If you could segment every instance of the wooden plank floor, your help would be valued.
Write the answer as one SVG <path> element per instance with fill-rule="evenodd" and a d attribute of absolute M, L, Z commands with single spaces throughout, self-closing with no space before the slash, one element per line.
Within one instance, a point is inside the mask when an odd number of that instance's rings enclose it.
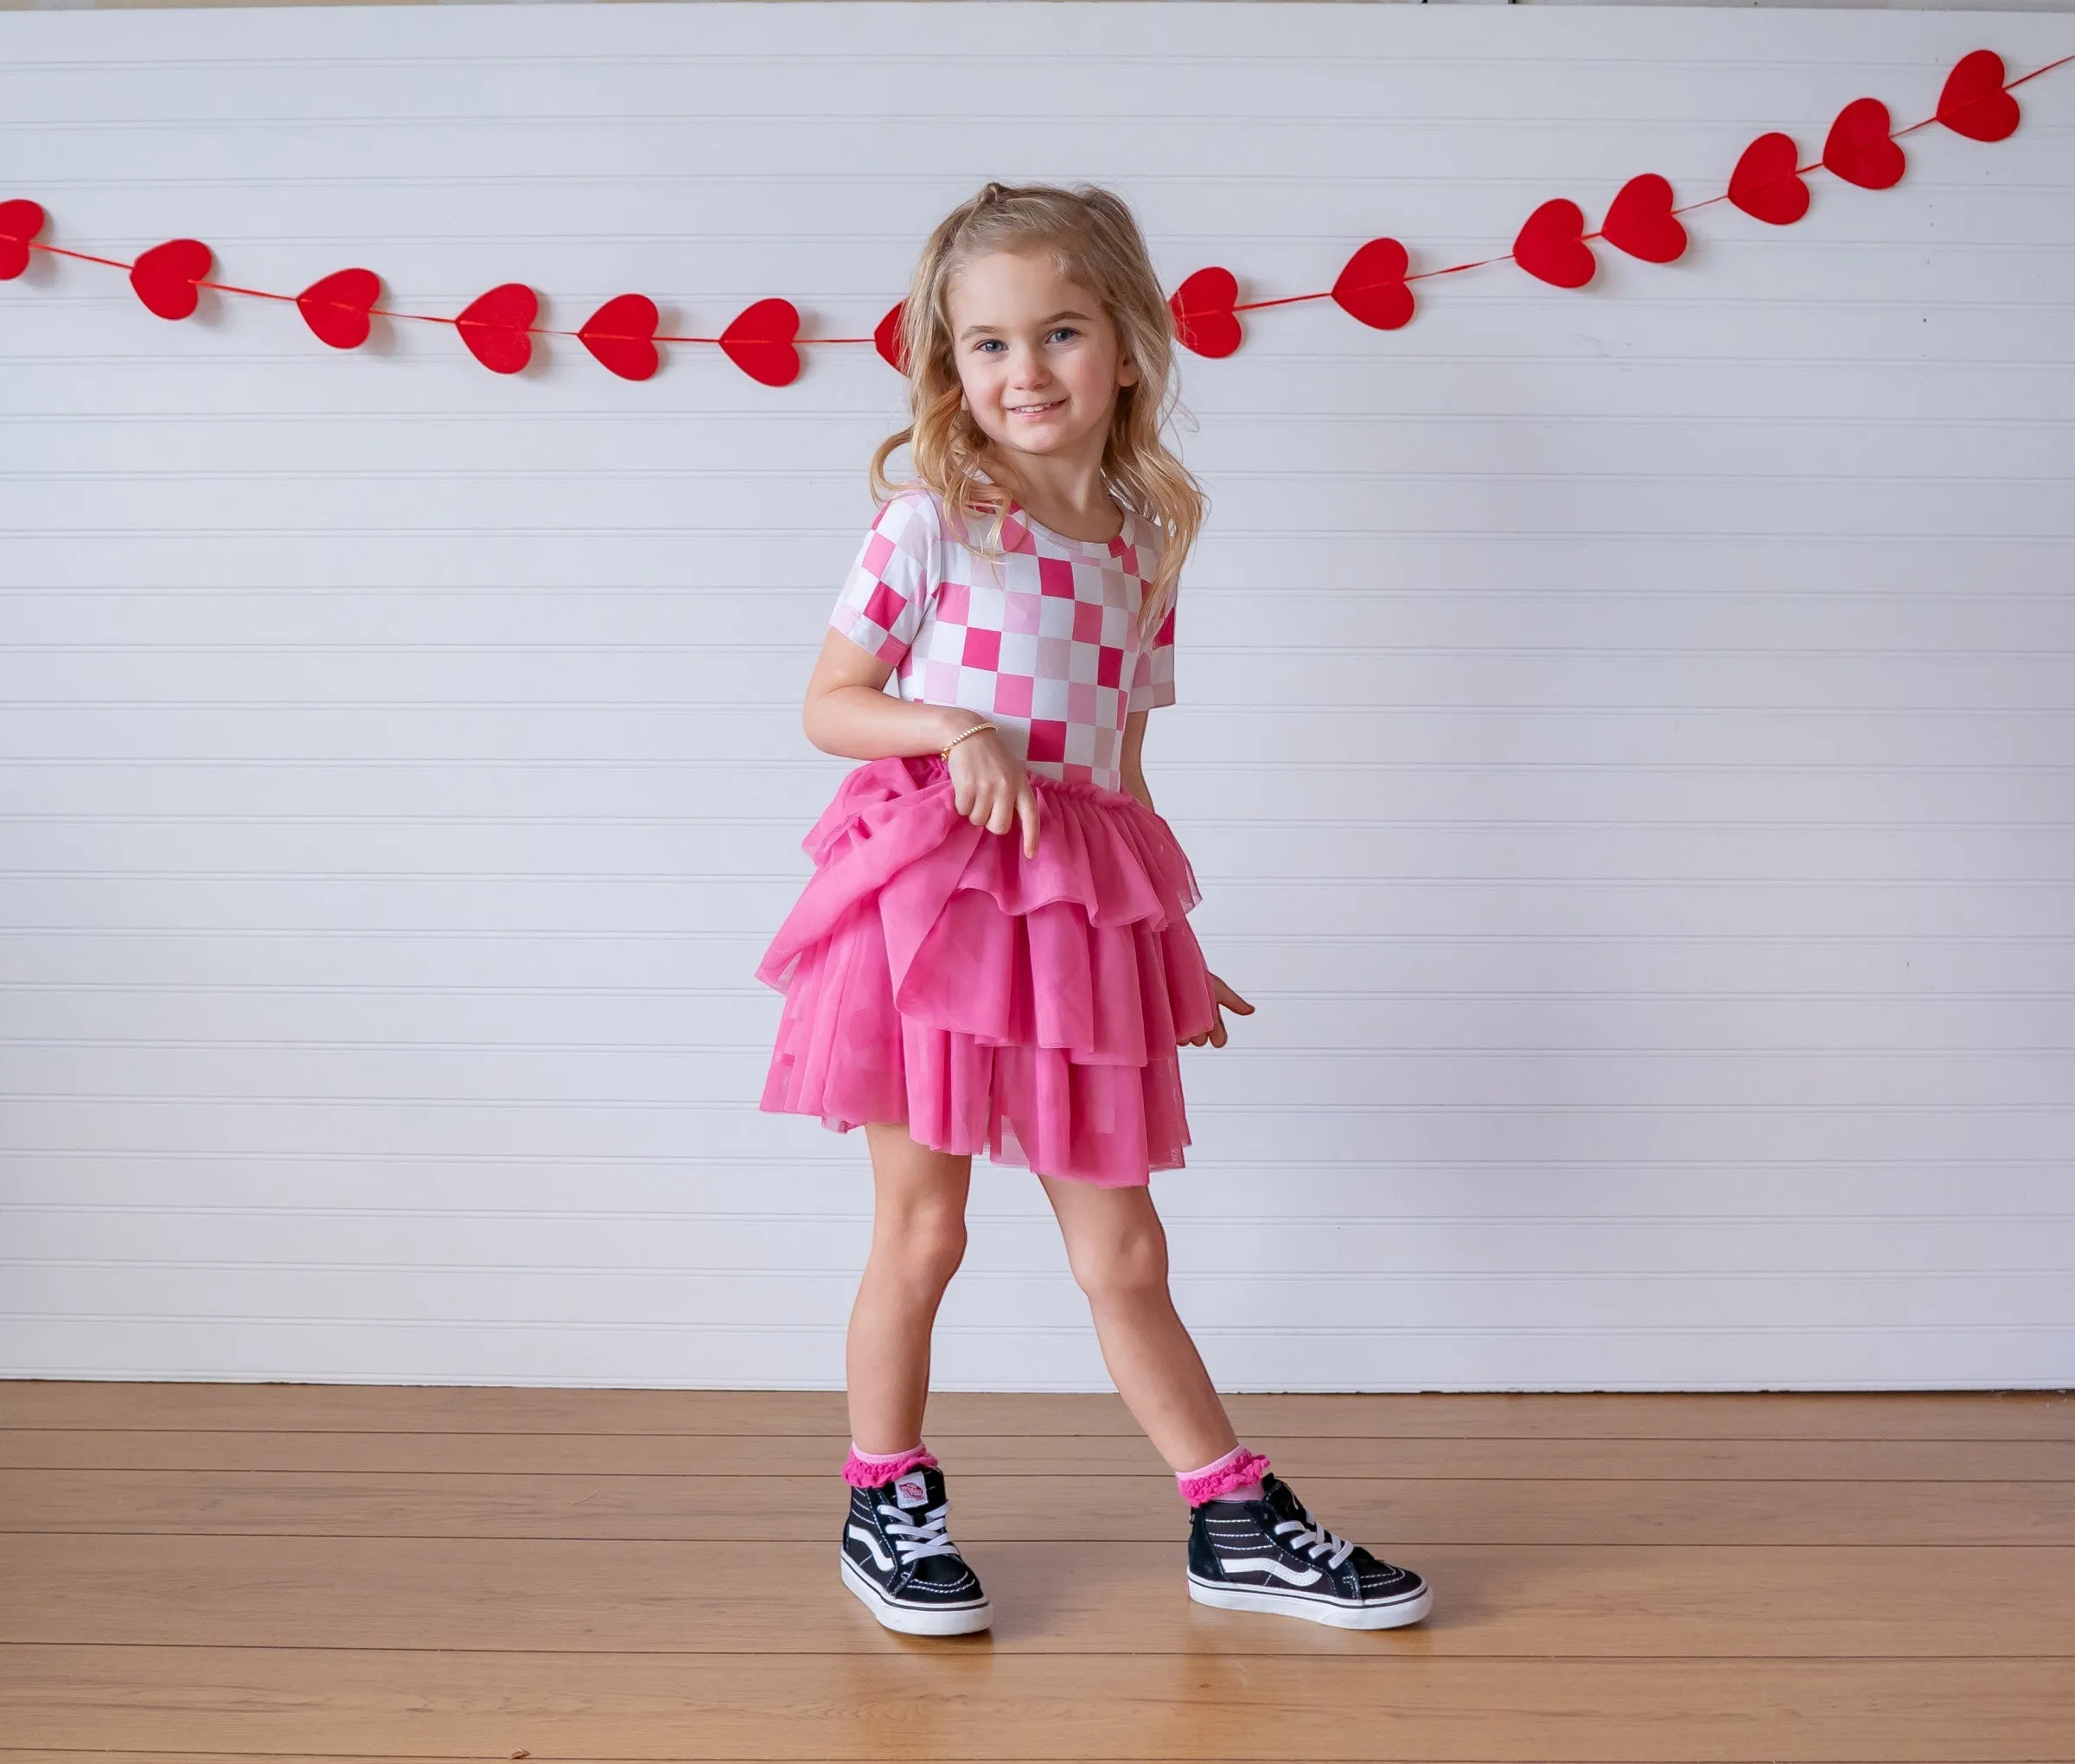
<path fill-rule="evenodd" d="M 811 1760 L 1709 1761 L 1899 1764 L 2075 1760 L 2075 1403 L 2061 1396 L 1243 1397 L 1239 1420 L 1328 1523 L 1429 1574 L 1437 1608 L 1421 1627 L 1369 1636 L 1195 1607 L 1180 1583 L 1185 1518 L 1162 1467 L 1114 1398 L 948 1395 L 935 1399 L 929 1435 L 953 1475 L 954 1531 L 989 1586 L 998 1617 L 991 1636 L 935 1641 L 894 1637 L 872 1623 L 835 1579 L 842 1400 L 820 1394 L 0 1384 L 0 1764 L 78 1764 L 81 1755 L 157 1760 Z"/>

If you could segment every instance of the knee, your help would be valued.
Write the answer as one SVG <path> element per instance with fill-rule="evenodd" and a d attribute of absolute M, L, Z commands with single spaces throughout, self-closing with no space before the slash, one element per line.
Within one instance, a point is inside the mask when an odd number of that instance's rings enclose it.
<path fill-rule="evenodd" d="M 1166 1240 L 1157 1219 L 1133 1222 L 1125 1230 L 1073 1246 L 1069 1257 L 1076 1281 L 1091 1302 L 1129 1301 L 1165 1292 L 1169 1271 Z"/>
<path fill-rule="evenodd" d="M 875 1234 L 872 1260 L 905 1291 L 918 1295 L 940 1296 L 960 1267 L 967 1243 L 963 1215 L 944 1210 L 914 1209 L 896 1218 L 882 1219 Z"/>

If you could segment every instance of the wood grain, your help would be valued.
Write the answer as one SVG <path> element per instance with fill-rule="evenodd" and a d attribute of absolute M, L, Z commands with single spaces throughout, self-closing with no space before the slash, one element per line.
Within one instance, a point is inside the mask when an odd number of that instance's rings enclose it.
<path fill-rule="evenodd" d="M 1248 1435 L 1286 1475 L 1622 1480 L 1746 1478 L 1851 1481 L 2075 1481 L 2075 1444 L 2054 1441 L 1419 1438 L 1391 1440 L 1289 1436 L 1265 1428 Z M 842 1461 L 845 1436 L 399 1433 L 75 1432 L 52 1429 L 0 1433 L 0 1468 L 237 1469 L 447 1473 L 487 1471 L 597 1476 L 633 1474 L 711 1478 L 744 1474 L 833 1475 Z M 1142 1436 L 1029 1435 L 930 1436 L 948 1469 L 993 1473 L 1038 1468 L 1092 1479 L 1166 1476 L 1166 1468 Z"/>
<path fill-rule="evenodd" d="M 531 1540 L 0 1537 L 0 1581 L 13 1588 L 0 1617 L 0 1641 L 158 1646 L 781 1655 L 882 1651 L 894 1645 L 837 1586 L 834 1515 L 821 1542 L 774 1544 Z M 1453 1546 L 1427 1549 L 1414 1562 L 1436 1586 L 1436 1615 L 1390 1644 L 1408 1654 L 1487 1657 L 1944 1657 L 2075 1652 L 2075 1550 Z M 1200 1610 L 1185 1598 L 1181 1530 L 1165 1544 L 997 1543 L 969 1550 L 997 1605 L 995 1652 L 1369 1654 L 1376 1638 Z M 747 1588 L 755 1582 L 786 1589 L 784 1614 L 760 1614 Z M 712 1623 L 718 1595 L 743 1620 Z"/>
<path fill-rule="evenodd" d="M 107 1390 L 13 1389 L 1 1444 L 0 1764 L 45 1764 L 85 1753 L 135 1760 L 554 1757 L 568 1760 L 1198 1760 L 1794 1764 L 2060 1764 L 2075 1723 L 2075 1533 L 2066 1441 L 2042 1424 L 1996 1432 L 1984 1416 L 2058 1416 L 2060 1404 L 1919 1402 L 1797 1400 L 1746 1409 L 1717 1398 L 1543 1400 L 1256 1398 L 1248 1422 L 1328 1522 L 1431 1575 L 1436 1613 L 1415 1629 L 1369 1636 L 1202 1609 L 1181 1586 L 1183 1512 L 1143 1440 L 1111 1427 L 1103 1399 L 975 1398 L 937 1439 L 953 1462 L 956 1528 L 997 1602 L 990 1636 L 929 1643 L 885 1633 L 839 1588 L 832 1562 L 840 1434 L 808 1426 L 827 1411 L 785 1395 L 527 1392 L 172 1389 L 112 1410 Z M 171 1396 L 221 1426 L 169 1428 Z M 386 1395 L 406 1425 L 383 1428 Z"/>
<path fill-rule="evenodd" d="M 487 1387 L 16 1381 L 0 1381 L 0 1428 L 96 1430 L 670 1434 L 726 1437 L 794 1434 L 840 1436 L 846 1430 L 844 1396 L 834 1391 L 508 1389 Z M 1228 1405 L 1242 1428 L 1273 1428 L 1286 1435 L 1346 1438 L 1775 1438 L 2075 1441 L 2075 1397 L 2061 1391 L 1885 1394 L 1238 1395 Z M 1136 1424 L 1114 1395 L 1012 1395 L 949 1391 L 931 1396 L 929 1428 L 935 1436 L 1009 1433 L 1138 1435 Z"/>
<path fill-rule="evenodd" d="M 827 1474 L 741 1478 L 724 1506 L 699 1479 L 634 1474 L 546 1476 L 496 1471 L 445 1473 L 102 1470 L 0 1470 L 0 1531 L 246 1535 L 724 1540 L 750 1531 L 776 1542 L 817 1542 L 827 1534 L 831 1493 Z M 2064 1483 L 1898 1481 L 1472 1480 L 1306 1476 L 1304 1497 L 1349 1533 L 1400 1544 L 2075 1544 L 2075 1506 Z M 1061 1498 L 1068 1477 L 960 1472 L 955 1483 L 957 1535 L 968 1541 L 1161 1541 L 1180 1534 L 1184 1512 L 1168 1483 L 1153 1476 L 1111 1479 L 1100 1501 Z"/>
<path fill-rule="evenodd" d="M 0 1659 L 0 1723 L 15 1744 L 176 1754 L 189 1749 L 342 1749 L 383 1757 L 442 1753 L 496 1759 L 524 1747 L 539 1758 L 588 1754 L 622 1759 L 993 1760 L 1022 1750 L 1051 1759 L 1331 1761 L 1571 1761 L 1880 1760 L 1887 1764 L 2014 1764 L 2061 1757 L 2075 1725 L 2075 1678 L 2064 1660 L 1473 1660 L 1421 1659 L 1389 1634 L 1364 1658 L 1004 1655 L 984 1639 L 795 1659 L 724 1656 L 42 1646 L 7 1649 Z"/>

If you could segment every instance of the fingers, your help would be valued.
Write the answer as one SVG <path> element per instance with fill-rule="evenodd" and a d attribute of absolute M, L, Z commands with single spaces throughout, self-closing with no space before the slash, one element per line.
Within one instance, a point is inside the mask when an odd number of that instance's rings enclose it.
<path fill-rule="evenodd" d="M 989 827 L 997 817 L 1000 795 L 998 781 L 982 778 L 971 783 L 966 802 L 959 808 L 959 812 L 976 826 Z"/>
<path fill-rule="evenodd" d="M 1024 856 L 1033 859 L 1038 853 L 1043 802 L 1025 772 L 1012 781 L 1009 777 L 981 776 L 969 779 L 954 778 L 954 805 L 956 812 L 974 824 L 998 834 L 1006 834 L 1020 824 Z"/>
<path fill-rule="evenodd" d="M 1210 1045 L 1222 1049 L 1229 1039 L 1223 1018 L 1224 1010 L 1229 1009 L 1239 1014 L 1252 1014 L 1256 1007 L 1242 998 L 1214 974 L 1206 974 L 1212 985 L 1214 1000 L 1214 1024 L 1210 1030 L 1187 1039 L 1187 1045 L 1194 1046 Z"/>

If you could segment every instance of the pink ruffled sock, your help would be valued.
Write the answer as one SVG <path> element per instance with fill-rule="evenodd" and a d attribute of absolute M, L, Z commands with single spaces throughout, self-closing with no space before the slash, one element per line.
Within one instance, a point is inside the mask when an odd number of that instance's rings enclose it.
<path fill-rule="evenodd" d="M 852 1441 L 842 1472 L 843 1480 L 852 1486 L 864 1488 L 878 1487 L 911 1469 L 918 1467 L 939 1467 L 938 1461 L 920 1441 L 916 1448 L 890 1455 L 862 1454 Z"/>
<path fill-rule="evenodd" d="M 1261 1478 L 1270 1467 L 1270 1460 L 1241 1445 L 1222 1457 L 1194 1471 L 1176 1473 L 1179 1492 L 1192 1508 L 1215 1499 L 1260 1499 L 1265 1493 Z"/>

